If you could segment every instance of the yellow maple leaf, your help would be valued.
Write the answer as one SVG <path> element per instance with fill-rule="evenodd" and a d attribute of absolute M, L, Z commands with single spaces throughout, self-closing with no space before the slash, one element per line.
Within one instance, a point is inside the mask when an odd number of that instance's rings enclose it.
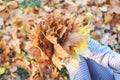
<path fill-rule="evenodd" d="M 1 75 L 5 73 L 5 68 L 4 67 L 0 67 L 0 75 Z"/>
<path fill-rule="evenodd" d="M 113 17 L 114 16 L 110 14 L 106 14 L 105 18 L 104 23 L 107 24 L 112 21 Z"/>
<path fill-rule="evenodd" d="M 80 54 L 80 51 L 83 51 L 87 49 L 88 47 L 88 43 L 86 39 L 82 39 L 81 43 L 77 46 L 73 47 L 73 49 L 75 53 L 76 54 Z"/>
<path fill-rule="evenodd" d="M 17 22 L 19 19 L 19 17 L 16 17 L 12 18 L 13 23 L 14 22 Z"/>
<path fill-rule="evenodd" d="M 80 51 L 84 51 L 87 50 L 87 49 L 89 45 L 87 39 L 88 37 L 89 39 L 90 33 L 91 28 L 92 29 L 91 25 L 87 25 L 83 27 L 80 27 L 78 30 L 79 35 L 80 33 L 81 40 L 80 44 L 78 46 L 74 46 L 72 49 L 72 55 L 73 57 L 77 55 L 79 55 L 77 56 L 81 55 Z"/>
<path fill-rule="evenodd" d="M 36 47 L 38 47 L 38 39 L 36 37 L 32 42 L 32 44 Z"/>
<path fill-rule="evenodd" d="M 20 59 L 24 57 L 25 53 L 23 52 L 21 53 L 16 53 L 15 58 L 20 58 Z"/>
<path fill-rule="evenodd" d="M 87 38 L 91 35 L 89 35 L 91 29 L 92 31 L 92 26 L 88 24 L 89 25 L 87 25 L 83 27 L 79 27 L 78 32 L 79 33 L 81 37 Z"/>
<path fill-rule="evenodd" d="M 11 64 L 9 62 L 5 62 L 3 66 L 5 68 L 6 68 Z"/>
<path fill-rule="evenodd" d="M 100 40 L 100 38 L 101 36 L 95 32 L 92 32 L 91 35 L 92 38 L 96 40 Z"/>

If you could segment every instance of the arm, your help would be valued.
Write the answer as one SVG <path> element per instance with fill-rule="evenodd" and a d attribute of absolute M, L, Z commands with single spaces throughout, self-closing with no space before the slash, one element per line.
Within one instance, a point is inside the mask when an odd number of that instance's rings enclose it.
<path fill-rule="evenodd" d="M 110 49 L 108 46 L 104 46 L 100 44 L 94 40 L 90 38 L 88 41 L 89 41 L 89 50 L 91 51 L 92 55 L 91 59 L 92 59 L 106 67 L 107 67 L 114 70 L 118 72 L 120 72 L 120 54 L 118 54 Z"/>

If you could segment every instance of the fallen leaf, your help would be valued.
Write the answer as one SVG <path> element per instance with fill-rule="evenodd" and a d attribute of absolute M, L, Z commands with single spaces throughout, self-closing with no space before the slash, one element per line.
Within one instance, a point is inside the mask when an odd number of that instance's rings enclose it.
<path fill-rule="evenodd" d="M 10 17 L 10 13 L 7 11 L 4 10 L 0 12 L 0 14 L 4 19 L 5 21 L 9 19 Z"/>
<path fill-rule="evenodd" d="M 95 32 L 92 32 L 91 35 L 92 38 L 96 40 L 99 40 L 100 39 L 100 35 Z"/>
<path fill-rule="evenodd" d="M 41 52 L 39 48 L 35 47 L 31 47 L 29 52 L 31 53 L 29 53 L 30 55 L 31 56 L 37 60 L 39 62 L 41 59 Z"/>
<path fill-rule="evenodd" d="M 4 68 L 8 68 L 10 64 L 9 62 L 5 62 L 3 65 Z"/>
<path fill-rule="evenodd" d="M 85 51 L 88 47 L 89 46 L 87 40 L 85 39 L 81 39 L 81 41 L 79 45 L 72 48 L 72 49 L 74 52 L 73 51 L 73 56 L 76 54 L 83 55 L 79 52 L 81 51 Z"/>
<path fill-rule="evenodd" d="M 6 69 L 4 67 L 0 67 L 0 75 L 4 74 Z"/>
<path fill-rule="evenodd" d="M 22 59 L 24 57 L 25 53 L 16 53 L 15 58 L 17 59 L 18 58 Z"/>
<path fill-rule="evenodd" d="M 112 21 L 113 17 L 113 15 L 107 13 L 105 16 L 104 23 L 107 24 Z"/>
<path fill-rule="evenodd" d="M 79 27 L 78 32 L 80 35 L 81 36 L 85 38 L 87 38 L 91 35 L 88 34 L 90 34 L 90 30 L 92 30 L 92 26 L 88 24 L 89 25 L 87 25 L 83 27 Z"/>
<path fill-rule="evenodd" d="M 58 69 L 61 69 L 62 67 L 62 62 L 58 57 L 58 56 L 53 55 L 52 58 L 53 63 L 56 67 L 57 66 Z"/>
<path fill-rule="evenodd" d="M 18 5 L 17 1 L 11 1 L 7 3 L 8 8 L 10 9 L 14 9 L 18 8 L 19 5 Z"/>

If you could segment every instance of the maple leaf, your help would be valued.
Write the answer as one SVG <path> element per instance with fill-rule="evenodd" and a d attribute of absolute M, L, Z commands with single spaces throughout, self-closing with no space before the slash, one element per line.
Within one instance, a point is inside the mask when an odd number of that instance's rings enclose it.
<path fill-rule="evenodd" d="M 15 58 L 17 59 L 18 58 L 22 59 L 24 57 L 25 53 L 16 53 Z"/>
<path fill-rule="evenodd" d="M 95 32 L 92 32 L 91 35 L 92 38 L 96 40 L 99 40 L 100 39 L 100 35 Z"/>
<path fill-rule="evenodd" d="M 2 11 L 0 11 L 0 14 L 4 19 L 6 22 L 10 17 L 10 13 L 8 11 L 4 10 Z"/>
<path fill-rule="evenodd" d="M 38 29 L 34 29 L 31 33 L 32 37 L 33 35 L 34 37 L 32 40 L 32 44 L 36 47 L 38 47 L 38 40 L 39 42 L 38 38 L 40 30 Z"/>
<path fill-rule="evenodd" d="M 63 65 L 62 61 L 60 61 L 58 57 L 54 55 L 52 57 L 53 65 L 54 63 L 56 67 L 57 66 L 58 69 L 61 69 L 62 67 L 62 63 Z"/>
<path fill-rule="evenodd" d="M 6 69 L 4 67 L 0 67 L 0 75 L 4 74 Z"/>
<path fill-rule="evenodd" d="M 61 46 L 57 43 L 57 39 L 54 36 L 50 36 L 50 35 L 46 36 L 47 40 L 49 40 L 52 43 L 54 44 L 54 49 L 55 49 L 55 52 L 54 55 L 52 56 L 52 61 L 53 61 L 53 63 L 60 69 L 62 68 L 62 62 L 60 61 L 60 59 L 65 59 L 65 58 L 69 57 L 69 54 L 62 48 L 62 46 Z M 61 58 L 59 59 L 59 58 Z"/>
<path fill-rule="evenodd" d="M 81 42 L 81 38 L 79 33 L 75 32 L 71 33 L 68 33 L 67 39 L 64 43 L 63 45 L 62 43 L 63 48 L 70 54 L 71 54 L 71 50 L 70 50 L 72 46 L 78 46 Z"/>
<path fill-rule="evenodd" d="M 83 27 L 79 27 L 78 32 L 80 35 L 81 36 L 85 38 L 87 38 L 91 35 L 89 35 L 91 29 L 92 31 L 92 26 L 88 24 L 89 25 L 87 25 Z"/>
<path fill-rule="evenodd" d="M 62 46 L 57 43 L 57 38 L 56 38 L 53 36 L 48 35 L 47 37 L 46 35 L 47 40 L 48 40 L 54 44 L 54 45 L 56 56 L 58 56 L 62 58 L 68 57 L 69 56 L 67 52 L 62 48 Z"/>
<path fill-rule="evenodd" d="M 73 49 L 75 52 L 75 54 L 80 54 L 80 51 L 83 51 L 87 49 L 88 47 L 88 43 L 86 39 L 82 39 L 80 44 L 77 46 L 73 47 Z"/>
<path fill-rule="evenodd" d="M 80 35 L 79 36 L 81 37 L 81 41 L 78 46 L 76 46 L 72 47 L 72 52 L 73 50 L 72 54 L 74 57 L 77 53 L 79 55 L 83 55 L 79 52 L 82 51 L 88 50 L 87 49 L 89 45 L 87 41 L 87 39 L 88 39 L 90 35 L 89 35 L 91 28 L 91 26 L 89 25 L 87 25 L 83 27 L 79 27 L 78 32 Z"/>
<path fill-rule="evenodd" d="M 8 68 L 10 64 L 9 62 L 5 62 L 3 65 L 4 68 Z"/>
<path fill-rule="evenodd" d="M 18 8 L 19 5 L 18 5 L 17 1 L 11 1 L 6 4 L 7 5 L 9 9 L 14 9 Z M 13 4 L 14 4 L 14 5 L 13 6 Z"/>
<path fill-rule="evenodd" d="M 113 17 L 113 15 L 107 13 L 105 16 L 105 18 L 104 23 L 107 24 L 112 21 Z"/>

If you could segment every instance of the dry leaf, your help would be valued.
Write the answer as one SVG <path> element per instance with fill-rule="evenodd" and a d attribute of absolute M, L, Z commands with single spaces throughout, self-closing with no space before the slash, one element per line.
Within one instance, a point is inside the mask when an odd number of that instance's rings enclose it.
<path fill-rule="evenodd" d="M 92 31 L 92 26 L 89 24 L 83 27 L 79 27 L 78 32 L 80 35 L 81 36 L 85 38 L 87 38 L 91 35 L 89 35 L 91 29 Z"/>
<path fill-rule="evenodd" d="M 37 60 L 39 62 L 41 59 L 41 53 L 39 48 L 35 47 L 31 47 L 29 53 L 30 53 L 30 57 L 31 56 Z"/>
<path fill-rule="evenodd" d="M 0 14 L 4 19 L 5 21 L 9 19 L 10 17 L 10 13 L 7 11 L 4 10 L 0 12 Z"/>
<path fill-rule="evenodd" d="M 59 70 L 60 69 L 62 68 L 62 61 L 57 57 L 59 56 L 55 56 L 55 53 L 52 57 L 53 64 L 55 64 Z"/>
<path fill-rule="evenodd" d="M 107 13 L 105 16 L 105 18 L 104 23 L 107 24 L 112 21 L 113 17 L 113 15 Z"/>
<path fill-rule="evenodd" d="M 80 34 L 79 34 L 75 32 L 73 33 L 69 33 L 67 37 L 67 39 L 62 46 L 63 46 L 64 49 L 70 54 L 72 53 L 70 51 L 72 50 L 70 50 L 72 46 L 78 46 L 80 44 L 81 40 Z"/>
<path fill-rule="evenodd" d="M 95 32 L 92 32 L 91 35 L 92 38 L 96 40 L 99 40 L 100 39 L 100 35 Z"/>
<path fill-rule="evenodd" d="M 57 56 L 63 59 L 67 57 L 69 57 L 69 55 L 62 47 L 62 46 L 57 43 L 57 39 L 54 37 L 49 35 L 45 37 L 48 39 L 46 40 L 48 40 L 54 44 L 55 54 Z"/>
<path fill-rule="evenodd" d="M 8 8 L 10 9 L 14 9 L 18 8 L 19 5 L 18 5 L 17 1 L 11 1 L 7 3 Z"/>

